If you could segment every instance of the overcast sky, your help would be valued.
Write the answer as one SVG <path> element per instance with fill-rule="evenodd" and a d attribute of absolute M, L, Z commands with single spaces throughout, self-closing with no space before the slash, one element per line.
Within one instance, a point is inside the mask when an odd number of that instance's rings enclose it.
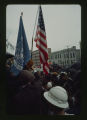
<path fill-rule="evenodd" d="M 75 47 L 79 48 L 79 43 L 81 40 L 81 7 L 78 5 L 41 5 L 42 7 L 43 14 L 45 26 L 46 32 L 47 42 L 48 48 L 51 48 L 51 52 L 60 50 L 65 49 L 66 49 L 68 45 L 68 47 L 77 46 Z M 31 48 L 32 38 L 35 22 L 37 12 L 38 8 L 38 5 L 8 5 L 6 9 L 6 40 L 7 38 L 9 42 L 13 44 L 12 45 L 16 46 L 17 38 L 18 33 L 19 23 L 21 12 L 23 12 L 23 22 L 26 35 L 29 47 L 30 50 Z M 37 49 L 34 41 L 34 48 L 32 49 L 36 50 Z"/>

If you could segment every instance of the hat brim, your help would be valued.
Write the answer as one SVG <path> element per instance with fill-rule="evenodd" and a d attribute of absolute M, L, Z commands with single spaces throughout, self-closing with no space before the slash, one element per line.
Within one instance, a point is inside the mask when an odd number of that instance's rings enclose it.
<path fill-rule="evenodd" d="M 56 101 L 49 96 L 47 91 L 46 93 L 45 91 L 44 95 L 45 99 L 49 102 L 55 106 L 59 107 L 60 108 L 68 108 L 69 106 L 68 102 L 64 103 L 65 104 L 61 103 L 61 104 L 57 102 L 59 101 Z"/>

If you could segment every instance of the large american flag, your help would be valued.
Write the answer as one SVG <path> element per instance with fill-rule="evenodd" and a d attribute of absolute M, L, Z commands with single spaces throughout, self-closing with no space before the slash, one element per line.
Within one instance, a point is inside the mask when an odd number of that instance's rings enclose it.
<path fill-rule="evenodd" d="M 44 21 L 41 7 L 40 5 L 39 10 L 39 14 L 37 27 L 36 34 L 35 38 L 36 46 L 39 50 L 40 56 L 40 61 L 42 65 L 43 63 L 43 70 L 45 73 L 46 74 L 50 73 L 49 72 L 48 58 L 48 51 L 47 44 L 46 35 Z"/>

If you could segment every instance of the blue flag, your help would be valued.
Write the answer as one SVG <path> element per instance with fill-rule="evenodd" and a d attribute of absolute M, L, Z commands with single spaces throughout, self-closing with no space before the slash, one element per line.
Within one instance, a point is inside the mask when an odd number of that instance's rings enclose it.
<path fill-rule="evenodd" d="M 31 57 L 28 44 L 27 41 L 27 40 L 24 28 L 22 18 L 22 16 L 20 16 L 20 20 L 19 27 L 18 35 L 16 47 L 15 55 L 14 59 L 14 63 L 11 67 L 11 71 L 14 75 L 18 75 L 22 69 L 23 69 L 25 65 L 31 58 Z"/>

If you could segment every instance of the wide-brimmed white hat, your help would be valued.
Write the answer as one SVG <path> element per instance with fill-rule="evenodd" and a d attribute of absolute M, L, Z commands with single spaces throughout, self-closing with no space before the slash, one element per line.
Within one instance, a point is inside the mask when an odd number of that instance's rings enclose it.
<path fill-rule="evenodd" d="M 68 97 L 67 93 L 65 89 L 59 86 L 56 86 L 52 88 L 48 91 L 46 92 L 44 92 L 44 96 L 47 101 L 55 106 L 59 107 L 60 108 L 68 108 L 69 106 L 68 101 Z"/>

